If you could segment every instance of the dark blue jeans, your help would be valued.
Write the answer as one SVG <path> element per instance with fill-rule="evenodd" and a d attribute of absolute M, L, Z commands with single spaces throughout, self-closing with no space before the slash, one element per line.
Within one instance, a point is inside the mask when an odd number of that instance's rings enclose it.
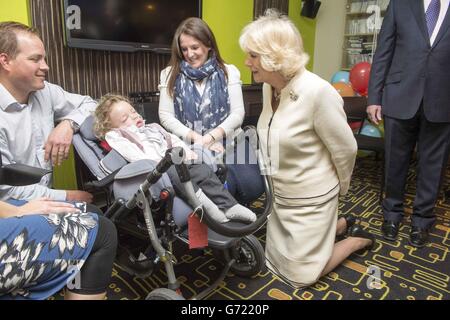
<path fill-rule="evenodd" d="M 263 178 L 261 174 L 255 153 L 250 147 L 248 142 L 245 138 L 240 146 L 236 147 L 233 154 L 227 154 L 227 161 L 226 161 L 228 170 L 227 175 L 227 184 L 229 192 L 233 195 L 238 202 L 245 205 L 255 200 L 261 196 L 264 190 Z"/>

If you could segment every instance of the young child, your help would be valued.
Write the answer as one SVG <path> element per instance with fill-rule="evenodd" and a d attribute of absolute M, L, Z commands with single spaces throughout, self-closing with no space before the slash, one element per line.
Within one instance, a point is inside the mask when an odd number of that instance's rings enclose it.
<path fill-rule="evenodd" d="M 100 140 L 106 140 L 110 147 L 122 155 L 127 161 L 131 162 L 143 159 L 149 159 L 159 162 L 164 156 L 167 149 L 174 147 L 182 147 L 186 154 L 186 160 L 197 160 L 197 154 L 190 149 L 188 145 L 175 135 L 169 133 L 156 123 L 146 124 L 143 119 L 136 111 L 126 97 L 117 95 L 107 94 L 101 100 L 95 112 L 94 132 Z M 231 219 L 247 222 L 252 222 L 256 220 L 256 215 L 249 209 L 239 204 L 225 188 L 219 179 L 208 165 L 189 162 L 188 167 L 197 197 L 213 219 L 222 223 L 227 222 Z M 185 199 L 183 189 L 175 170 L 171 168 L 168 173 L 177 195 Z"/>

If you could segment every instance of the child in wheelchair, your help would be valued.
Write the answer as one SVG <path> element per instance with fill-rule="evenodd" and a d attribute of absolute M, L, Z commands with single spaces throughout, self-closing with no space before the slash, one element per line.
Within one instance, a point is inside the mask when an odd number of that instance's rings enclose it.
<path fill-rule="evenodd" d="M 188 145 L 175 135 L 169 133 L 156 123 L 146 124 L 142 117 L 138 114 L 127 98 L 119 95 L 106 94 L 101 100 L 95 112 L 94 132 L 101 141 L 106 141 L 108 145 L 128 161 L 132 162 L 144 159 L 148 159 L 158 162 L 163 158 L 167 149 L 175 147 L 182 147 L 187 155 L 185 159 L 197 197 L 213 219 L 221 223 L 227 222 L 231 220 L 237 220 L 249 223 L 256 221 L 256 215 L 249 209 L 239 204 L 227 190 L 211 168 L 200 159 L 196 153 L 190 149 Z M 172 168 L 167 172 L 178 196 L 185 199 L 184 190 L 175 169 Z"/>

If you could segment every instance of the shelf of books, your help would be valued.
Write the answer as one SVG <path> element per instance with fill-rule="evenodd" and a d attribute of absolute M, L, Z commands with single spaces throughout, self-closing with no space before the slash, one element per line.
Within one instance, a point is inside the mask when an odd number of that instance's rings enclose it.
<path fill-rule="evenodd" d="M 376 37 L 380 27 L 389 2 L 389 0 L 347 0 L 346 10 L 347 8 L 344 36 L 342 66 L 341 70 L 350 70 L 356 64 L 360 62 L 372 62 L 372 54 L 376 45 Z"/>

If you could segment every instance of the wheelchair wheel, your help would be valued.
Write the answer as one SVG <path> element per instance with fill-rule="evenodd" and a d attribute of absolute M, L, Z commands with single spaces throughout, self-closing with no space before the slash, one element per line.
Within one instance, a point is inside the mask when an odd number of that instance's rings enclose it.
<path fill-rule="evenodd" d="M 234 274 L 244 277 L 252 277 L 260 272 L 265 270 L 265 257 L 264 250 L 261 244 L 257 238 L 253 235 L 248 235 L 238 241 L 236 245 L 228 250 L 228 254 L 225 254 L 227 261 L 230 261 L 233 257 L 236 261 L 230 268 Z"/>
<path fill-rule="evenodd" d="M 182 296 L 178 294 L 174 291 L 166 288 L 159 288 L 152 291 L 147 295 L 146 300 L 185 300 Z"/>

